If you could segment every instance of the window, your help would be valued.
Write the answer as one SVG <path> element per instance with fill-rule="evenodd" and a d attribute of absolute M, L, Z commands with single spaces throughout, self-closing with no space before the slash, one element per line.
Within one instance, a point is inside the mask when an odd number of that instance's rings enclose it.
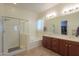
<path fill-rule="evenodd" d="M 37 28 L 38 32 L 39 31 L 43 30 L 44 24 L 44 20 L 37 20 L 36 24 Z"/>

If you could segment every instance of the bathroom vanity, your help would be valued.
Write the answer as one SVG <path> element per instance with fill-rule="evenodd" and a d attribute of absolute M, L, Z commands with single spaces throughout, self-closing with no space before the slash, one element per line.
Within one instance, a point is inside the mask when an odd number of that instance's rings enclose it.
<path fill-rule="evenodd" d="M 73 37 L 65 35 L 61 35 L 49 34 L 44 34 L 43 37 L 42 44 L 44 47 L 49 49 L 55 52 L 61 54 L 59 55 L 68 56 L 79 56 L 79 39 L 77 37 Z"/>

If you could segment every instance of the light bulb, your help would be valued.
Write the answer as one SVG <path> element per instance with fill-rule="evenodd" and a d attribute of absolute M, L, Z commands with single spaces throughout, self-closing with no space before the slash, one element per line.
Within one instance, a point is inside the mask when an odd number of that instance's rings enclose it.
<path fill-rule="evenodd" d="M 53 18 L 54 16 L 55 18 L 56 14 L 57 13 L 53 12 L 46 15 L 47 19 L 48 18 L 52 16 Z"/>
<path fill-rule="evenodd" d="M 15 4 L 17 3 L 12 3 Z"/>

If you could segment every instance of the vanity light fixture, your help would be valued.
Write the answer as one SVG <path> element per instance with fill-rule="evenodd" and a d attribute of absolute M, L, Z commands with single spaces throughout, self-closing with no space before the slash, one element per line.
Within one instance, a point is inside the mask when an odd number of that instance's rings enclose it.
<path fill-rule="evenodd" d="M 48 14 L 47 13 L 46 18 L 54 17 L 58 15 L 54 12 Z"/>
<path fill-rule="evenodd" d="M 75 9 L 79 9 L 77 6 Z"/>
<path fill-rule="evenodd" d="M 79 11 L 79 4 L 74 5 L 72 8 L 72 6 L 68 7 L 67 7 L 63 10 L 63 14 L 68 14 L 73 13 Z"/>
<path fill-rule="evenodd" d="M 66 11 L 63 12 L 66 13 Z"/>
<path fill-rule="evenodd" d="M 15 4 L 17 3 L 12 3 Z"/>

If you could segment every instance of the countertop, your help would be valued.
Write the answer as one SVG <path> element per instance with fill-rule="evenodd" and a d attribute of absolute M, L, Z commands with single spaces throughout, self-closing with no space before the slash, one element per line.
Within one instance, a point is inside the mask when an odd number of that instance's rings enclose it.
<path fill-rule="evenodd" d="M 64 35 L 55 34 L 49 33 L 44 33 L 43 36 L 53 37 L 56 38 L 60 38 L 60 39 L 72 41 L 79 42 L 79 37 L 72 36 Z"/>

